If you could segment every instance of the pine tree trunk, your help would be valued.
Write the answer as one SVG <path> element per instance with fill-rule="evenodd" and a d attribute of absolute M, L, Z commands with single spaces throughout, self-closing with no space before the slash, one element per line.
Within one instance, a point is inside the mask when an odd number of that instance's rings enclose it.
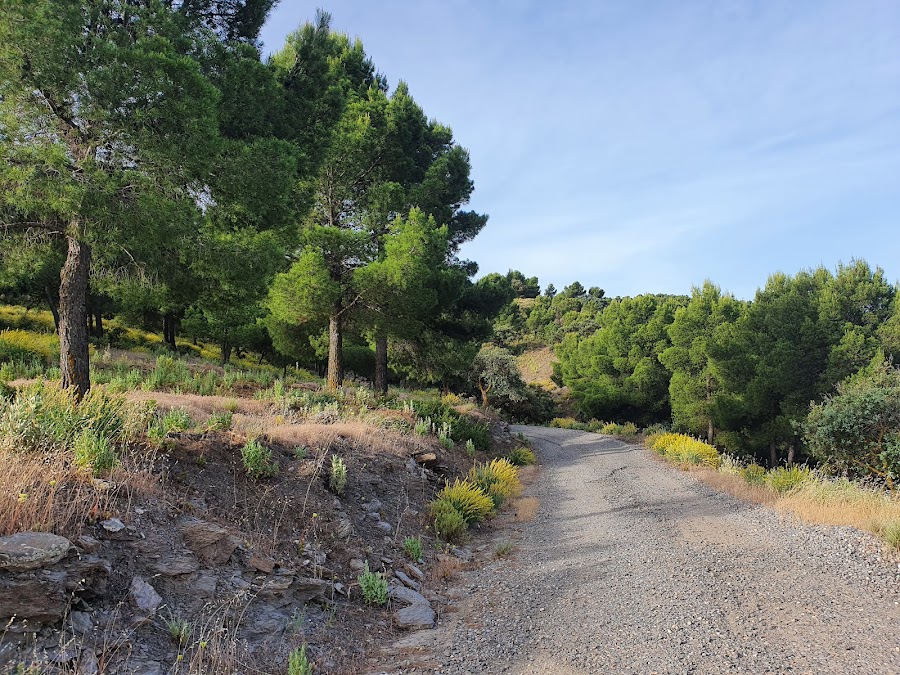
<path fill-rule="evenodd" d="M 382 395 L 387 395 L 388 391 L 388 337 L 386 333 L 379 332 L 376 336 L 375 341 L 375 366 L 374 391 Z"/>
<path fill-rule="evenodd" d="M 104 329 L 102 313 L 102 309 L 98 306 L 94 309 L 95 327 L 95 333 L 97 337 L 102 338 L 104 335 Z"/>
<path fill-rule="evenodd" d="M 788 453 L 787 464 L 791 466 L 795 463 L 795 448 L 793 444 L 789 446 Z"/>
<path fill-rule="evenodd" d="M 712 445 L 714 438 L 714 427 L 712 419 L 708 419 L 707 438 L 708 443 Z"/>
<path fill-rule="evenodd" d="M 329 353 L 327 371 L 327 389 L 333 391 L 338 389 L 341 385 L 343 380 L 342 327 L 342 316 L 341 318 L 342 305 L 339 300 L 334 306 L 329 321 Z"/>
<path fill-rule="evenodd" d="M 770 468 L 775 468 L 778 463 L 778 454 L 776 445 L 774 441 L 770 443 Z"/>
<path fill-rule="evenodd" d="M 221 363 L 224 367 L 224 365 L 230 362 L 233 346 L 228 340 L 224 340 L 220 345 L 221 355 Z"/>
<path fill-rule="evenodd" d="M 87 300 L 91 253 L 89 246 L 71 235 L 68 239 L 68 248 L 67 257 L 61 271 L 59 312 L 60 364 L 63 388 L 72 387 L 78 401 L 90 390 Z"/>
<path fill-rule="evenodd" d="M 163 318 L 163 333 L 164 341 L 170 351 L 177 351 L 177 347 L 175 338 L 176 334 L 175 327 L 175 317 L 170 313 L 166 313 Z"/>

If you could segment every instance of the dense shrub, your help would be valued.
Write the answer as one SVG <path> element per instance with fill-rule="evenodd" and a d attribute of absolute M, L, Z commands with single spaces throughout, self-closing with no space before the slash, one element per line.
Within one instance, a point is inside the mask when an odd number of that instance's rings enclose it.
<path fill-rule="evenodd" d="M 458 443 L 465 443 L 471 440 L 476 450 L 489 453 L 493 445 L 493 441 L 490 429 L 490 425 L 486 422 L 482 422 L 475 420 L 468 416 L 462 415 L 451 425 L 450 437 Z"/>
<path fill-rule="evenodd" d="M 494 510 L 494 504 L 490 497 L 476 485 L 466 480 L 456 479 L 453 484 L 446 484 L 444 488 L 437 493 L 436 500 L 448 503 L 461 515 L 466 525 L 478 522 L 487 517 Z"/>
<path fill-rule="evenodd" d="M 623 437 L 632 437 L 638 434 L 638 428 L 633 422 L 628 422 L 624 424 L 612 423 L 606 423 L 601 426 L 599 430 L 599 433 L 607 435 L 611 435 Z"/>
<path fill-rule="evenodd" d="M 263 445 L 257 440 L 250 440 L 242 447 L 241 452 L 242 461 L 247 475 L 254 479 L 273 476 L 278 473 L 278 464 L 273 461 L 271 450 Z"/>
<path fill-rule="evenodd" d="M 366 562 L 364 570 L 357 578 L 364 600 L 366 604 L 381 605 L 385 605 L 388 600 L 388 585 L 383 573 L 370 571 Z"/>
<path fill-rule="evenodd" d="M 21 330 L 5 330 L 0 333 L 0 362 L 6 361 L 11 362 L 22 362 L 37 361 L 46 366 L 59 360 L 59 339 L 55 334 L 43 333 Z"/>
<path fill-rule="evenodd" d="M 437 499 L 430 506 L 430 513 L 433 521 L 435 533 L 438 537 L 446 541 L 458 541 L 462 538 L 466 531 L 466 521 L 453 504 L 446 500 Z"/>
<path fill-rule="evenodd" d="M 476 486 L 491 499 L 495 508 L 499 507 L 506 499 L 521 493 L 522 487 L 518 477 L 518 469 L 506 459 L 494 459 L 488 463 L 477 464 L 470 470 L 467 478 L 470 483 Z"/>
<path fill-rule="evenodd" d="M 706 465 L 717 469 L 721 459 L 716 448 L 706 443 L 682 434 L 668 433 L 655 437 L 651 444 L 651 449 L 664 456 L 673 462 L 691 465 Z"/>
<path fill-rule="evenodd" d="M 801 485 L 811 478 L 811 472 L 809 468 L 798 466 L 791 466 L 789 467 L 776 467 L 770 470 L 766 476 L 766 482 L 773 491 L 780 494 L 788 492 Z"/>
<path fill-rule="evenodd" d="M 331 466 L 328 483 L 330 489 L 336 494 L 341 495 L 345 489 L 347 481 L 347 468 L 342 458 L 336 455 L 332 455 L 331 462 Z"/>
<path fill-rule="evenodd" d="M 73 451 L 75 464 L 80 467 L 90 469 L 93 475 L 98 476 L 104 475 L 110 472 L 117 462 L 116 453 L 109 439 L 105 435 L 87 427 L 75 440 Z"/>
<path fill-rule="evenodd" d="M 766 483 L 767 472 L 765 468 L 756 464 L 750 464 L 741 470 L 741 476 L 748 484 L 755 485 L 761 485 Z"/>
<path fill-rule="evenodd" d="M 515 466 L 524 466 L 531 465 L 536 463 L 536 457 L 533 451 L 526 447 L 519 447 L 512 450 L 507 456 L 508 461 Z"/>
<path fill-rule="evenodd" d="M 587 431 L 589 427 L 587 424 L 579 422 L 573 418 L 568 417 L 566 418 L 554 418 L 550 421 L 549 426 L 556 428 L 570 429 L 574 430 Z"/>

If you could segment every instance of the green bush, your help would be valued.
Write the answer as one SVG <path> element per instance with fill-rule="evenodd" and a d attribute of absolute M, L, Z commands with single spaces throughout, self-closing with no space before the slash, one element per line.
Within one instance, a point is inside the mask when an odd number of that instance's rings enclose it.
<path fill-rule="evenodd" d="M 174 389 L 182 389 L 187 385 L 192 385 L 193 376 L 187 364 L 183 361 L 167 355 L 161 355 L 157 357 L 155 366 L 144 382 L 143 389 L 150 391 L 164 391 Z"/>
<path fill-rule="evenodd" d="M 446 422 L 455 423 L 460 416 L 458 412 L 449 405 L 438 399 L 417 399 L 412 401 L 412 406 L 416 416 L 422 418 L 430 418 L 438 426 Z"/>
<path fill-rule="evenodd" d="M 741 469 L 741 475 L 744 481 L 752 485 L 762 485 L 766 483 L 766 479 L 767 473 L 765 468 L 756 464 L 751 464 Z"/>
<path fill-rule="evenodd" d="M 277 474 L 278 470 L 278 465 L 273 461 L 271 450 L 263 445 L 257 440 L 250 440 L 242 447 L 241 452 L 242 461 L 246 471 L 247 475 L 254 479 L 273 476 Z"/>
<path fill-rule="evenodd" d="M 487 463 L 475 465 L 468 473 L 467 480 L 478 488 L 491 499 L 496 510 L 504 501 L 521 493 L 522 486 L 518 478 L 518 469 L 506 459 L 495 459 Z"/>
<path fill-rule="evenodd" d="M 403 543 L 404 553 L 413 561 L 417 561 L 422 558 L 422 542 L 420 537 L 406 537 Z"/>
<path fill-rule="evenodd" d="M 331 462 L 331 469 L 328 483 L 331 490 L 336 494 L 341 495 L 345 489 L 347 481 L 347 469 L 343 460 L 338 455 L 332 455 Z"/>
<path fill-rule="evenodd" d="M 59 358 L 59 340 L 55 334 L 34 332 L 23 330 L 5 330 L 0 333 L 0 361 L 19 362 L 30 362 L 37 361 L 45 366 L 57 362 Z"/>
<path fill-rule="evenodd" d="M 90 469 L 93 475 L 98 476 L 106 475 L 113 469 L 117 462 L 115 450 L 107 437 L 88 427 L 76 438 L 73 449 L 75 464 L 80 467 Z"/>
<path fill-rule="evenodd" d="M 493 441 L 489 424 L 475 420 L 463 414 L 453 423 L 450 435 L 453 440 L 458 443 L 465 443 L 471 440 L 476 450 L 484 452 L 490 452 L 493 446 Z"/>
<path fill-rule="evenodd" d="M 383 573 L 375 573 L 370 571 L 366 562 L 364 570 L 357 578 L 359 584 L 366 604 L 381 605 L 386 605 L 388 598 L 388 585 Z"/>
<path fill-rule="evenodd" d="M 187 410 L 182 408 L 172 408 L 164 413 L 160 419 L 160 425 L 165 433 L 178 433 L 183 432 L 189 429 L 193 426 L 193 420 Z"/>
<path fill-rule="evenodd" d="M 766 482 L 776 493 L 783 494 L 788 492 L 801 485 L 812 477 L 812 471 L 807 467 L 797 465 L 788 467 L 777 467 L 769 471 L 766 477 Z"/>
<path fill-rule="evenodd" d="M 526 447 L 519 447 L 512 450 L 507 456 L 508 461 L 515 466 L 526 466 L 536 464 L 536 457 L 534 452 L 530 449 Z"/>
<path fill-rule="evenodd" d="M 469 481 L 456 479 L 453 484 L 446 484 L 444 488 L 437 493 L 436 501 L 444 501 L 452 505 L 461 516 L 467 525 L 484 520 L 494 509 L 494 504 L 492 500 L 481 488 Z"/>
<path fill-rule="evenodd" d="M 466 522 L 462 515 L 449 501 L 443 500 L 436 500 L 430 504 L 430 510 L 435 532 L 438 537 L 449 542 L 459 541 L 466 532 Z"/>
<path fill-rule="evenodd" d="M 206 423 L 206 428 L 211 431 L 222 431 L 222 432 L 231 430 L 233 423 L 233 413 L 226 411 L 219 413 L 213 413 L 208 419 Z"/>

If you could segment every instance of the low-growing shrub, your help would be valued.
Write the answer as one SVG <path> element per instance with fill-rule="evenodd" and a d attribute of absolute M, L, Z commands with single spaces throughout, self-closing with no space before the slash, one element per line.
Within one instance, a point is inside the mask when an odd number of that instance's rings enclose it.
<path fill-rule="evenodd" d="M 193 426 L 193 420 L 187 410 L 183 408 L 172 408 L 164 413 L 160 418 L 159 424 L 165 433 L 178 433 L 183 432 L 189 429 Z"/>
<path fill-rule="evenodd" d="M 233 425 L 233 413 L 226 411 L 219 413 L 213 413 L 208 419 L 206 423 L 207 430 L 212 431 L 230 431 Z"/>
<path fill-rule="evenodd" d="M 465 415 L 461 415 L 452 425 L 451 436 L 453 440 L 459 443 L 472 442 L 476 450 L 489 453 L 493 446 L 493 441 L 490 429 L 490 425 L 486 422 L 482 422 Z"/>
<path fill-rule="evenodd" d="M 518 477 L 518 469 L 506 459 L 494 459 L 488 463 L 475 465 L 468 474 L 468 481 L 479 488 L 491 499 L 495 508 L 499 507 L 505 500 L 521 493 L 522 487 Z"/>
<path fill-rule="evenodd" d="M 466 525 L 479 522 L 488 516 L 494 510 L 494 504 L 491 498 L 481 488 L 467 480 L 461 480 L 457 478 L 453 484 L 448 483 L 436 495 L 436 501 L 444 501 L 453 506 L 462 517 Z"/>
<path fill-rule="evenodd" d="M 313 668 L 306 654 L 306 645 L 302 645 L 299 649 L 294 650 L 289 654 L 288 675 L 313 675 Z"/>
<path fill-rule="evenodd" d="M 534 452 L 530 449 L 526 447 L 517 447 L 511 451 L 507 456 L 507 460 L 514 466 L 526 466 L 536 464 L 536 457 Z"/>
<path fill-rule="evenodd" d="M 675 463 L 693 465 L 706 465 L 714 468 L 718 467 L 720 460 L 719 454 L 715 447 L 691 437 L 682 434 L 668 433 L 656 437 L 651 444 L 651 449 Z"/>
<path fill-rule="evenodd" d="M 37 361 L 46 366 L 59 360 L 59 340 L 56 334 L 50 333 L 41 333 L 23 330 L 5 330 L 0 333 L 0 361 L 15 362 L 22 362 Z"/>
<path fill-rule="evenodd" d="M 403 549 L 407 556 L 414 562 L 422 558 L 422 542 L 420 537 L 406 537 L 403 543 Z"/>
<path fill-rule="evenodd" d="M 451 542 L 459 541 L 464 535 L 466 531 L 466 522 L 461 513 L 457 510 L 453 504 L 445 500 L 435 500 L 430 506 L 431 515 L 436 536 L 446 541 Z"/>
<path fill-rule="evenodd" d="M 880 537 L 890 546 L 900 552 L 900 519 L 885 523 L 878 523 L 875 528 Z"/>
<path fill-rule="evenodd" d="M 165 623 L 170 636 L 175 643 L 180 646 L 187 645 L 191 632 L 191 625 L 187 620 L 176 617 L 165 618 Z"/>
<path fill-rule="evenodd" d="M 638 429 L 636 425 L 630 421 L 624 424 L 612 423 L 607 423 L 600 428 L 599 433 L 609 435 L 625 437 L 631 437 L 637 435 Z"/>
<path fill-rule="evenodd" d="M 579 422 L 573 418 L 557 418 L 552 419 L 549 424 L 550 427 L 560 428 L 574 430 L 587 431 L 589 428 L 588 424 Z"/>
<path fill-rule="evenodd" d="M 370 571 L 366 562 L 364 570 L 357 578 L 364 600 L 366 604 L 381 605 L 386 605 L 388 598 L 388 585 L 383 573 Z"/>
<path fill-rule="evenodd" d="M 183 361 L 167 355 L 161 355 L 157 357 L 155 367 L 144 381 L 143 388 L 148 391 L 163 391 L 175 389 L 181 389 L 192 382 L 193 376 L 188 365 Z"/>
<path fill-rule="evenodd" d="M 475 444 L 471 439 L 467 439 L 465 443 L 465 447 L 467 456 L 471 458 L 475 457 L 476 451 Z"/>
<path fill-rule="evenodd" d="M 86 428 L 75 440 L 73 451 L 75 464 L 80 467 L 90 469 L 93 475 L 98 476 L 106 475 L 113 469 L 117 462 L 117 457 L 113 445 L 107 437 L 91 428 Z"/>
<path fill-rule="evenodd" d="M 772 490 L 779 494 L 784 494 L 799 486 L 811 478 L 812 474 L 808 467 L 795 465 L 787 467 L 776 467 L 768 472 L 766 476 L 766 482 Z"/>
<path fill-rule="evenodd" d="M 345 490 L 347 479 L 347 469 L 343 459 L 336 455 L 332 455 L 331 462 L 331 467 L 328 484 L 330 489 L 336 494 L 341 495 Z"/>
<path fill-rule="evenodd" d="M 278 471 L 278 465 L 273 461 L 271 450 L 263 445 L 257 440 L 250 440 L 242 447 L 241 452 L 242 461 L 248 476 L 254 479 L 274 476 Z"/>
<path fill-rule="evenodd" d="M 756 464 L 749 464 L 741 470 L 741 475 L 745 482 L 752 485 L 764 485 L 766 481 L 767 472 L 765 468 Z"/>

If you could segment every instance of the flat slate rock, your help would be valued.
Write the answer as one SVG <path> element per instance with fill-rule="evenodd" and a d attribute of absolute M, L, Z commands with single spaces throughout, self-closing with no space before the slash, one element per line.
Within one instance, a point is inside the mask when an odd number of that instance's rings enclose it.
<path fill-rule="evenodd" d="M 66 538 L 53 534 L 38 532 L 22 532 L 0 538 L 0 569 L 9 572 L 20 572 L 52 566 L 61 560 L 68 552 L 72 546 L 71 542 Z"/>

